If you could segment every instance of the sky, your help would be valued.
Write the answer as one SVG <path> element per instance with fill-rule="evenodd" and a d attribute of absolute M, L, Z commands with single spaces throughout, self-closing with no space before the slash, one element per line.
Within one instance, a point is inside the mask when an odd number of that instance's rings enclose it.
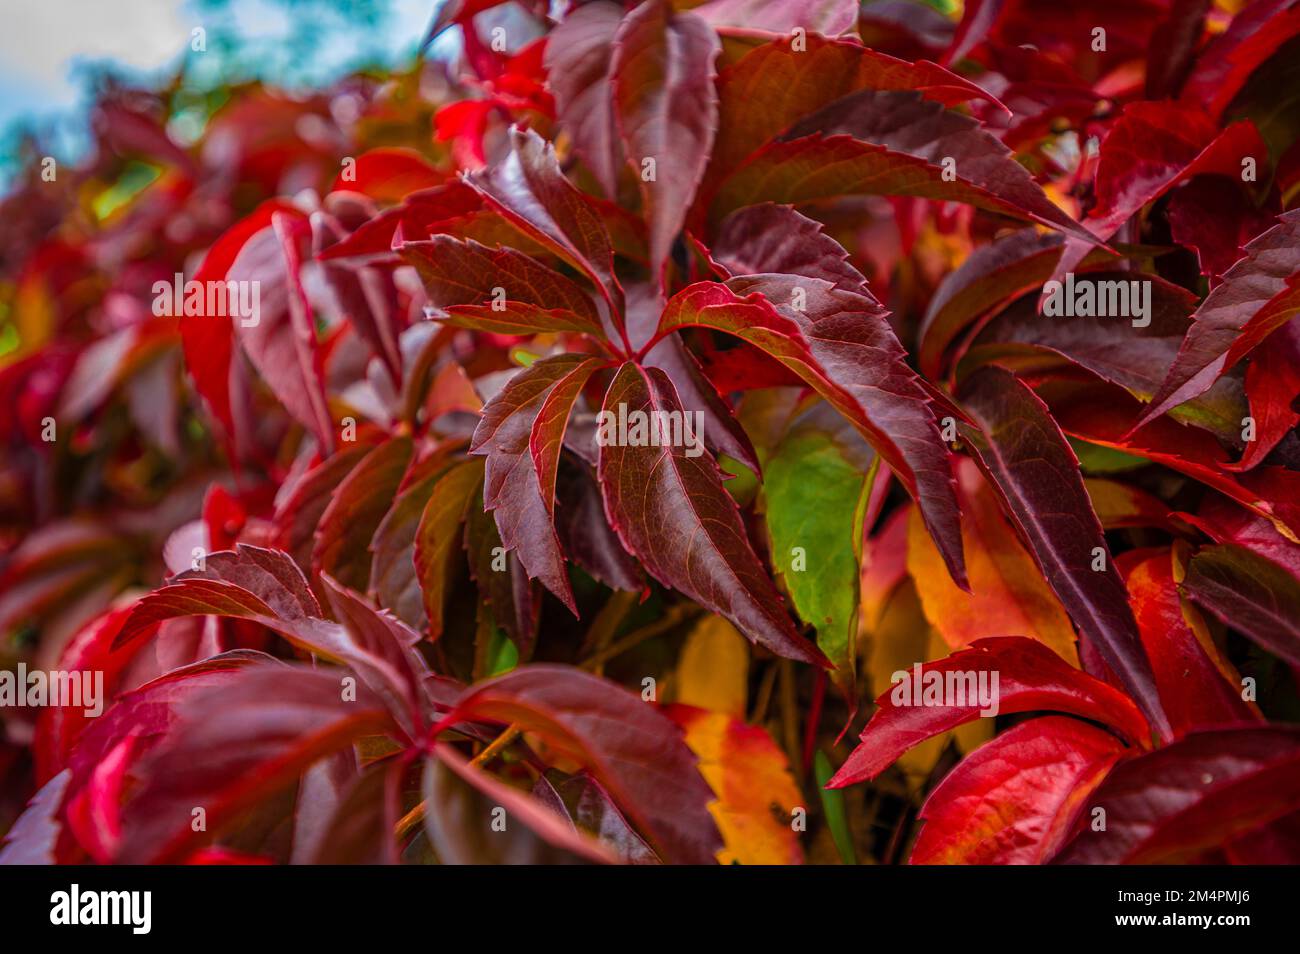
<path fill-rule="evenodd" d="M 380 11 L 377 25 L 351 23 L 344 13 L 331 18 L 311 16 L 310 21 L 322 30 L 319 45 L 313 45 L 309 74 L 298 60 L 286 61 L 284 43 L 306 17 L 293 6 L 311 0 L 22 0 L 5 6 L 6 28 L 0 32 L 0 131 L 11 129 L 16 122 L 33 120 L 56 131 L 55 143 L 73 151 L 85 122 L 85 66 L 107 60 L 129 76 L 165 76 L 189 50 L 193 29 L 204 25 L 211 33 L 232 31 L 253 50 L 267 53 L 250 59 L 267 65 L 267 71 L 292 74 L 263 77 L 281 81 L 322 82 L 367 58 L 394 63 L 410 58 L 427 29 L 437 0 L 315 0 L 330 8 Z"/>

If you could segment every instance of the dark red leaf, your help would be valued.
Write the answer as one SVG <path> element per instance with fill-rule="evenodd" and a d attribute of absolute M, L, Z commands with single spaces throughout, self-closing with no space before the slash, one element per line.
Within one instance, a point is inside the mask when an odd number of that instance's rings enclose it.
<path fill-rule="evenodd" d="M 634 864 L 658 864 L 660 859 L 628 823 L 599 782 L 586 773 L 566 777 L 552 769 L 537 778 L 533 791 L 533 796 L 563 816 L 567 816 L 577 830 L 591 835 L 613 849 L 624 862 Z"/>
<path fill-rule="evenodd" d="M 865 277 L 850 263 L 848 253 L 839 243 L 824 233 L 822 224 L 799 213 L 791 206 L 765 203 L 738 210 L 721 223 L 709 251 L 713 261 L 727 272 L 726 277 L 771 273 L 796 275 L 823 280 L 842 290 L 869 295 Z"/>
<path fill-rule="evenodd" d="M 945 276 L 934 293 L 921 326 L 918 362 L 923 373 L 933 378 L 941 373 L 943 356 L 949 347 L 971 326 L 995 313 L 998 308 L 1041 286 L 1051 275 L 1064 241 L 1061 235 L 1024 229 L 1002 236 L 989 244 L 979 247 L 956 269 Z M 1112 256 L 1095 249 L 1077 268 L 1095 267 Z"/>
<path fill-rule="evenodd" d="M 1119 226 L 1178 182 L 1203 174 L 1218 174 L 1241 180 L 1244 157 L 1266 165 L 1268 150 L 1252 122 L 1239 122 L 1220 132 L 1199 104 L 1186 106 L 1165 102 L 1138 102 L 1129 104 L 1101 143 L 1095 183 L 1096 205 L 1084 224 L 1101 238 L 1109 238 Z"/>
<path fill-rule="evenodd" d="M 310 228 L 306 218 L 299 213 L 273 211 L 270 225 L 250 237 L 243 245 L 227 273 L 227 281 L 246 282 L 249 288 L 259 289 L 260 315 L 235 319 L 236 332 L 246 353 L 269 387 L 290 413 L 314 435 L 325 453 L 333 449 L 335 441 L 332 421 L 325 396 L 323 365 L 312 314 L 302 282 L 301 266 L 308 253 Z"/>
<path fill-rule="evenodd" d="M 717 125 L 718 109 L 714 65 L 721 47 L 715 31 L 703 20 L 689 11 L 675 12 L 668 0 L 645 0 L 624 18 L 615 37 L 610 67 L 611 89 L 624 151 L 637 169 L 649 231 L 651 275 L 660 277 L 709 160 Z"/>
<path fill-rule="evenodd" d="M 340 481 L 318 522 L 312 556 L 313 572 L 328 573 L 352 589 L 363 590 L 369 585 L 372 571 L 372 555 L 369 548 L 374 535 L 397 493 L 413 452 L 412 440 L 404 437 L 394 437 L 374 448 Z"/>
<path fill-rule="evenodd" d="M 1247 635 L 1262 647 L 1295 665 L 1300 665 L 1300 581 L 1276 563 L 1245 548 L 1230 544 L 1204 548 L 1191 560 L 1183 586 L 1190 598 L 1212 613 L 1227 625 Z"/>
<path fill-rule="evenodd" d="M 27 803 L 26 809 L 12 824 L 0 843 L 0 865 L 47 865 L 57 863 L 57 845 L 64 826 L 58 817 L 71 772 L 63 770 L 43 784 Z"/>
<path fill-rule="evenodd" d="M 491 249 L 473 241 L 463 242 L 448 235 L 438 235 L 427 241 L 406 242 L 398 249 L 403 260 L 415 267 L 423 282 L 431 304 L 447 316 L 441 319 L 449 325 L 506 334 L 529 334 L 545 331 L 579 331 L 603 338 L 599 316 L 589 294 L 577 284 L 525 254 L 508 248 Z"/>
<path fill-rule="evenodd" d="M 1045 387 L 1041 389 L 1060 428 L 1072 436 L 1146 458 L 1186 474 L 1257 512 L 1292 534 L 1300 533 L 1300 513 L 1293 502 L 1300 499 L 1300 473 L 1280 467 L 1259 467 L 1235 477 L 1223 471 L 1230 458 L 1213 436 L 1202 430 L 1159 418 L 1134 430 L 1133 425 L 1143 406 L 1119 389 L 1102 386 L 1068 386 L 1060 389 Z"/>
<path fill-rule="evenodd" d="M 610 198 L 617 197 L 619 176 L 625 162 L 612 99 L 610 68 L 614 39 L 624 14 L 621 4 L 601 1 L 584 4 L 571 12 L 548 36 L 545 56 L 550 88 L 554 94 L 558 118 L 573 139 L 574 148 Z"/>
<path fill-rule="evenodd" d="M 722 843 L 707 806 L 714 796 L 696 768 L 695 759 L 683 741 L 680 730 L 654 706 L 616 684 L 574 668 L 555 665 L 531 665 L 468 689 L 458 703 L 452 717 L 515 724 L 540 735 L 554 750 L 582 764 L 605 789 L 666 862 L 710 865 Z"/>
<path fill-rule="evenodd" d="M 465 179 L 487 202 L 516 227 L 592 279 L 617 317 L 621 317 L 622 290 L 613 272 L 613 248 L 609 234 L 593 203 L 565 178 L 555 157 L 553 147 L 534 132 L 512 129 L 509 135 L 510 147 L 508 154 L 498 163 Z"/>
<path fill-rule="evenodd" d="M 1225 273 L 1223 283 L 1213 290 L 1193 316 L 1193 323 L 1175 361 L 1162 384 L 1141 417 L 1139 425 L 1149 422 L 1169 409 L 1205 392 L 1224 371 L 1231 367 L 1290 319 L 1300 307 L 1300 209 L 1280 216 L 1279 223 L 1244 247 L 1245 257 Z"/>
<path fill-rule="evenodd" d="M 804 379 L 860 430 L 920 505 L 926 523 L 955 580 L 964 585 L 958 512 L 947 447 L 941 438 L 935 409 L 928 392 L 908 365 L 880 304 L 868 296 L 841 291 L 818 279 L 786 275 L 762 275 L 731 279 L 726 285 L 699 282 L 676 295 L 663 312 L 660 333 L 696 324 L 732 334 L 766 352 Z"/>
<path fill-rule="evenodd" d="M 1225 31 L 1215 37 L 1198 58 L 1194 69 L 1183 90 L 1183 100 L 1203 110 L 1211 119 L 1218 120 L 1255 71 L 1277 50 L 1300 32 L 1300 7 L 1295 0 L 1266 0 L 1245 6 L 1235 15 Z"/>
<path fill-rule="evenodd" d="M 191 315 L 182 315 L 179 322 L 187 367 L 198 391 L 222 426 L 228 439 L 235 433 L 230 400 L 230 376 L 234 334 L 229 316 L 207 315 L 207 297 L 205 293 L 201 312 Z M 263 204 L 224 233 L 208 251 L 192 279 L 206 289 L 208 281 L 224 281 L 247 241 L 270 225 L 273 214 L 293 209 L 287 202 L 272 200 Z"/>
<path fill-rule="evenodd" d="M 530 576 L 539 579 L 576 614 L 576 608 L 552 519 L 556 466 L 570 411 L 584 384 L 604 361 L 574 353 L 546 358 L 517 373 L 486 407 L 475 433 L 470 452 L 486 456 L 484 507 L 494 513 L 504 548 L 517 551 Z"/>
<path fill-rule="evenodd" d="M 1169 730 L 1125 589 L 1080 475 L 1077 459 L 1043 403 L 1010 373 L 991 365 L 966 378 L 960 397 L 980 430 L 962 427 L 985 473 L 996 488 L 1049 584 L 1081 631 L 1123 683 L 1157 732 L 1166 736 Z"/>
<path fill-rule="evenodd" d="M 849 195 L 894 195 L 962 202 L 990 211 L 1047 225 L 1093 245 L 1097 241 L 1057 206 L 1043 192 L 1005 146 L 973 120 L 912 92 L 868 90 L 850 94 L 803 119 L 737 167 L 723 182 L 712 205 L 712 216 L 720 217 L 736 209 L 766 201 L 792 204 Z"/>
<path fill-rule="evenodd" d="M 798 634 L 771 580 L 752 547 L 732 497 L 725 490 L 715 461 L 701 446 L 693 457 L 681 446 L 629 445 L 614 435 L 600 446 L 599 475 L 606 511 L 621 540 L 655 578 L 732 621 L 750 639 L 787 658 L 826 664 L 823 655 Z M 648 423 L 666 412 L 684 421 L 682 408 L 668 375 L 656 368 L 644 369 L 630 362 L 621 367 L 607 391 L 602 411 L 613 416 L 606 421 L 633 420 L 642 414 Z"/>
<path fill-rule="evenodd" d="M 1293 318 L 1267 338 L 1266 346 L 1256 352 L 1246 370 L 1245 386 L 1255 427 L 1254 439 L 1246 443 L 1246 449 L 1239 463 L 1223 465 L 1229 470 L 1248 470 L 1260 464 L 1300 421 L 1300 413 L 1294 408 L 1300 393 L 1300 318 Z"/>
<path fill-rule="evenodd" d="M 428 634 L 431 641 L 442 636 L 444 611 L 452 559 L 461 547 L 460 527 L 483 482 L 482 461 L 472 460 L 459 463 L 443 474 L 434 485 L 420 516 L 415 538 L 413 559 L 428 621 Z"/>
<path fill-rule="evenodd" d="M 173 862 L 184 856 L 200 841 L 217 834 L 244 809 L 290 784 L 313 763 L 367 735 L 383 733 L 393 724 L 389 715 L 374 697 L 359 691 L 354 701 L 346 701 L 342 672 L 271 664 L 249 667 L 226 678 L 219 689 L 191 697 L 178 705 L 178 723 L 141 766 L 142 786 L 123 807 L 122 841 L 115 860 L 127 864 Z M 207 828 L 195 830 L 193 810 L 204 809 Z"/>
<path fill-rule="evenodd" d="M 616 863 L 620 860 L 610 848 L 576 830 L 570 821 L 537 799 L 476 768 L 450 746 L 439 743 L 425 765 L 423 788 L 428 807 L 424 820 L 425 829 L 440 864 L 513 864 Z"/>
<path fill-rule="evenodd" d="M 1057 864 L 1143 864 L 1187 862 L 1230 839 L 1292 812 L 1300 791 L 1300 732 L 1290 727 L 1250 727 L 1195 733 L 1166 747 L 1119 764 L 1088 800 L 1088 811 L 1081 818 L 1076 836 L 1053 861 Z M 1097 809 L 1104 811 L 1105 830 L 1096 830 L 1090 825 Z"/>
<path fill-rule="evenodd" d="M 556 488 L 558 506 L 555 513 L 555 527 L 564 552 L 596 579 L 614 589 L 636 592 L 645 590 L 645 580 L 635 560 L 627 553 L 608 521 L 597 481 L 589 465 L 562 457 Z"/>
<path fill-rule="evenodd" d="M 728 27 L 762 31 L 779 34 L 789 34 L 798 28 L 810 33 L 832 36 L 849 32 L 855 25 L 859 6 L 856 0 L 825 0 L 812 4 L 802 0 L 705 0 L 697 5 L 692 5 L 692 11 L 714 27 Z"/>
<path fill-rule="evenodd" d="M 873 50 L 850 38 L 836 39 L 816 35 L 818 31 L 808 30 L 808 35 L 783 37 L 760 46 L 718 73 L 719 133 L 707 180 L 715 184 L 753 153 L 810 114 L 858 90 L 917 90 L 929 100 L 949 106 L 975 99 L 997 100 L 978 86 L 930 62 L 911 63 Z"/>

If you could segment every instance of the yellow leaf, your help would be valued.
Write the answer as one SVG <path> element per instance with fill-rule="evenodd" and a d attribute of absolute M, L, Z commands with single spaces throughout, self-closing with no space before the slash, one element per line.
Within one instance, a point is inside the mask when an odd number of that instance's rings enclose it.
<path fill-rule="evenodd" d="M 728 620 L 720 616 L 708 615 L 701 619 L 688 636 L 678 664 L 675 700 L 679 703 L 742 718 L 746 710 L 748 673 L 750 653 L 747 641 Z"/>

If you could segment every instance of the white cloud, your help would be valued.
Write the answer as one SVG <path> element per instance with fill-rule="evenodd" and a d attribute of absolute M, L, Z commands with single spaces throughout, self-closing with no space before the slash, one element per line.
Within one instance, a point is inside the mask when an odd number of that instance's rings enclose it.
<path fill-rule="evenodd" d="M 132 0 L 128 3 L 96 0 L 30 0 L 6 6 L 6 29 L 0 33 L 0 58 L 6 73 L 21 77 L 25 86 L 48 90 L 52 101 L 67 101 L 75 94 L 70 79 L 70 69 L 78 58 L 94 59 L 108 58 L 137 70 L 155 70 L 170 62 L 187 47 L 193 26 L 178 0 Z"/>

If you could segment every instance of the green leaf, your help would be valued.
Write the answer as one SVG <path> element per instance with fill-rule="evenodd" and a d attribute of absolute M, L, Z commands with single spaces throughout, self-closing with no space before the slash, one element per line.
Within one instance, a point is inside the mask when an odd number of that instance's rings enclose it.
<path fill-rule="evenodd" d="M 855 541 L 861 533 L 860 502 L 867 487 L 873 456 L 863 441 L 846 426 L 832 427 L 838 422 L 828 405 L 818 404 L 791 427 L 764 463 L 764 512 L 772 542 L 773 564 L 782 575 L 799 617 L 816 628 L 818 645 L 835 666 L 834 681 L 848 692 L 853 686 L 859 563 Z"/>
<path fill-rule="evenodd" d="M 1079 461 L 1082 471 L 1091 474 L 1108 474 L 1124 472 L 1145 466 L 1151 462 L 1142 457 L 1074 438 L 1067 438 Z"/>
<path fill-rule="evenodd" d="M 842 860 L 847 865 L 856 865 L 857 861 L 847 817 L 842 790 L 825 788 L 827 783 L 833 774 L 833 768 L 826 754 L 819 750 L 814 756 L 814 770 L 823 810 L 833 841 Z"/>

